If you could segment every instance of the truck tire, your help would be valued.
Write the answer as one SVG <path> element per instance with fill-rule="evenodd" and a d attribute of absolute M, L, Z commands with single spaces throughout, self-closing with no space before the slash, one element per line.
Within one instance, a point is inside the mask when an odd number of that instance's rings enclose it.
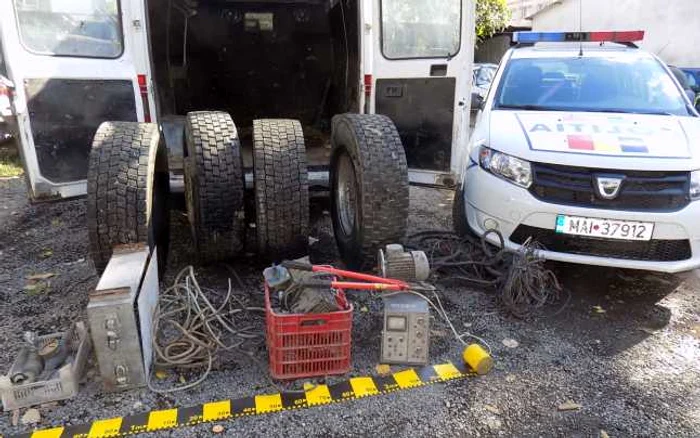
<path fill-rule="evenodd" d="M 165 266 L 169 240 L 169 212 L 167 201 L 169 194 L 169 180 L 167 152 L 157 124 L 128 122 L 104 122 L 99 127 L 94 137 L 89 159 L 87 182 L 87 213 L 90 255 L 100 276 L 110 260 L 114 246 L 124 244 L 146 243 L 152 248 L 157 245 L 159 266 L 162 273 Z"/>
<path fill-rule="evenodd" d="M 256 222 L 258 253 L 264 258 L 277 261 L 287 258 L 295 258 L 308 255 L 309 214 L 308 178 L 303 130 L 299 121 L 282 119 L 262 119 L 254 121 L 253 134 L 254 145 L 253 150 Z"/>
<path fill-rule="evenodd" d="M 188 217 L 195 245 L 202 262 L 215 262 L 229 258 L 239 253 L 244 248 L 245 232 L 244 195 L 244 178 L 240 142 L 235 124 L 228 113 L 213 111 L 202 111 L 187 113 L 185 125 L 185 156 L 184 160 L 185 186 L 185 195 Z"/>
<path fill-rule="evenodd" d="M 334 116 L 332 123 L 332 149 L 330 174 L 331 192 L 331 215 L 336 242 L 343 261 L 350 269 L 368 269 L 375 263 L 378 249 L 388 244 L 401 242 L 406 231 L 409 203 L 409 186 L 407 160 L 398 132 L 393 122 L 387 116 L 377 115 L 344 114 Z"/>

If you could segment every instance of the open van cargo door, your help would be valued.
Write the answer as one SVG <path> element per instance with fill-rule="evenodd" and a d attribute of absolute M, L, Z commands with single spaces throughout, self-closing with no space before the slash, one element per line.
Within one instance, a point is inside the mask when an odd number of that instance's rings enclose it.
<path fill-rule="evenodd" d="M 409 176 L 412 183 L 432 185 L 451 186 L 455 184 L 460 161 L 469 136 L 469 102 L 474 46 L 474 0 L 365 0 L 365 39 L 370 33 L 373 43 L 365 48 L 363 69 L 365 73 L 366 111 L 389 116 L 396 125 L 405 148 L 409 167 Z"/>
<path fill-rule="evenodd" d="M 120 0 L 43 0 L 39 1 L 8 0 L 0 2 L 1 32 L 9 77 L 14 83 L 13 106 L 17 117 L 18 137 L 32 199 L 51 199 L 85 195 L 89 153 L 96 128 L 104 121 L 145 121 L 144 108 L 153 108 L 153 98 L 149 82 L 150 74 L 144 5 L 142 1 Z"/>

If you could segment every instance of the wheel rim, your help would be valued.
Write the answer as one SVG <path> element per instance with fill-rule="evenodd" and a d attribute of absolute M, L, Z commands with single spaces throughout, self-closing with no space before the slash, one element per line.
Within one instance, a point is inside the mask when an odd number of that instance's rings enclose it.
<path fill-rule="evenodd" d="M 338 172 L 336 194 L 339 221 L 344 234 L 348 235 L 352 234 L 355 227 L 357 210 L 357 198 L 356 181 L 354 167 L 348 155 L 344 153 L 339 157 L 338 166 Z"/>

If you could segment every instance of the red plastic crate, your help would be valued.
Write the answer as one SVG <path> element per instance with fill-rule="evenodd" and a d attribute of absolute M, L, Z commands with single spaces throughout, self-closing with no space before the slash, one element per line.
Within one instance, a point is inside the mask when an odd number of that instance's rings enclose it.
<path fill-rule="evenodd" d="M 319 376 L 334 375 L 347 373 L 351 366 L 351 338 L 353 310 L 352 304 L 348 303 L 347 310 L 330 313 L 310 314 L 279 314 L 274 312 L 271 306 L 269 288 L 265 282 L 266 325 L 267 329 L 266 337 L 269 356 L 269 367 L 272 377 L 279 380 L 285 380 Z M 339 292 L 344 300 L 343 290 Z"/>

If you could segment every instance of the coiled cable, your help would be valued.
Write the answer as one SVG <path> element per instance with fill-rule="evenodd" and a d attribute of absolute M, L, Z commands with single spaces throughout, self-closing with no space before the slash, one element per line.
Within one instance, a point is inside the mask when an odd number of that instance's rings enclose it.
<path fill-rule="evenodd" d="M 152 343 L 154 354 L 153 363 L 156 368 L 206 368 L 197 380 L 183 385 L 165 389 L 153 387 L 149 378 L 149 388 L 155 392 L 166 393 L 189 389 L 202 383 L 211 372 L 215 356 L 222 350 L 239 352 L 251 358 L 256 359 L 250 350 L 244 347 L 248 344 L 258 345 L 264 342 L 264 330 L 248 325 L 239 326 L 235 320 L 242 321 L 242 317 L 249 312 L 264 312 L 264 308 L 249 305 L 241 298 L 233 294 L 231 280 L 228 280 L 228 290 L 220 304 L 215 305 L 205 292 L 212 296 L 216 295 L 215 291 L 202 288 L 197 280 L 192 266 L 187 266 L 178 273 L 172 285 L 160 294 L 159 304 L 154 316 L 152 327 L 153 339 Z M 236 339 L 226 343 L 223 338 Z M 241 286 L 240 278 L 236 277 Z"/>
<path fill-rule="evenodd" d="M 461 236 L 451 231 L 437 230 L 429 230 L 412 234 L 407 240 L 407 247 L 424 251 L 429 259 L 433 281 L 440 283 L 464 283 L 494 290 L 501 304 L 513 315 L 520 318 L 527 318 L 533 316 L 546 305 L 559 301 L 563 290 L 554 273 L 545 266 L 545 260 L 538 254 L 544 248 L 539 244 L 529 239 L 516 251 L 506 250 L 504 243 L 504 238 L 498 230 L 489 230 L 480 239 L 469 235 Z M 487 240 L 490 235 L 495 236 L 499 246 L 494 246 Z M 567 299 L 559 311 L 568 303 Z"/>

